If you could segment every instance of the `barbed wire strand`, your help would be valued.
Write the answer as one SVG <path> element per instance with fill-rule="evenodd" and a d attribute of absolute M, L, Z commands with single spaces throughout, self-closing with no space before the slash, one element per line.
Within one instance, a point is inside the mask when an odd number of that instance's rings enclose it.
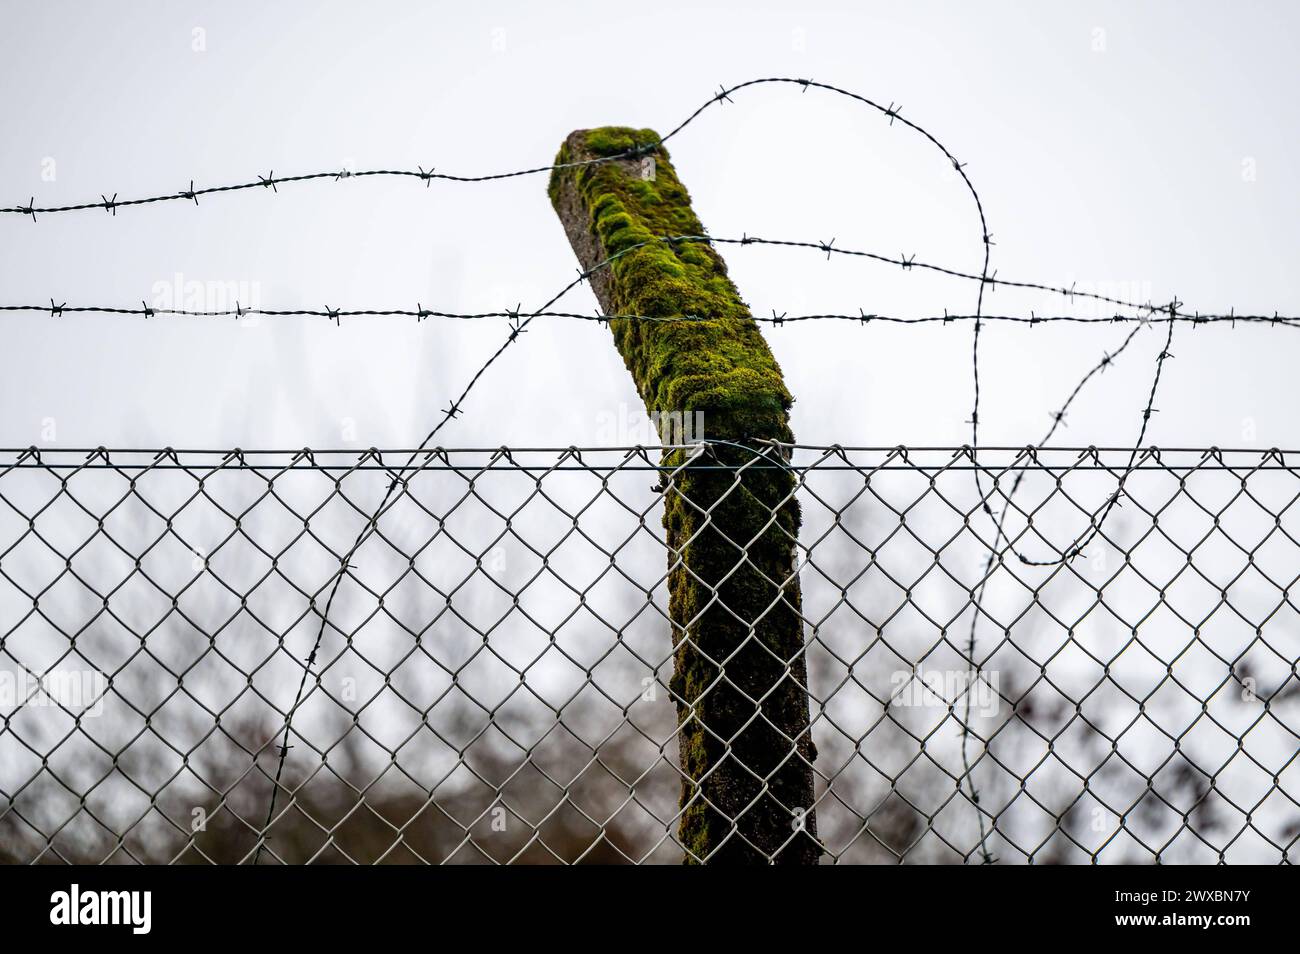
<path fill-rule="evenodd" d="M 1195 325 L 1264 325 L 1300 328 L 1300 316 L 1215 314 L 1209 315 L 1179 313 L 1171 317 L 1163 310 L 1149 316 L 1116 314 L 1102 317 L 1090 317 L 1073 314 L 986 314 L 982 315 L 949 313 L 912 316 L 863 313 L 829 313 L 751 315 L 755 322 L 777 326 L 818 321 L 834 321 L 865 325 L 873 323 L 901 325 L 964 324 L 975 322 L 1029 325 L 1064 324 L 1106 326 L 1120 324 L 1160 325 L 1170 322 Z M 77 313 L 142 318 L 229 318 L 236 320 L 265 317 L 278 318 L 321 318 L 338 322 L 347 318 L 402 318 L 460 320 L 515 320 L 522 314 L 518 309 L 483 312 L 449 312 L 426 309 L 261 309 L 247 308 L 207 311 L 160 308 L 144 305 L 138 309 L 115 306 L 74 306 L 0 305 L 0 313 L 54 313 L 55 318 Z M 633 321 L 655 323 L 705 322 L 713 319 L 696 315 L 662 316 L 599 312 L 585 313 L 542 310 L 522 313 L 531 318 L 583 321 L 604 324 L 614 321 Z"/>
<path fill-rule="evenodd" d="M 1300 316 L 1238 312 L 1205 313 L 1129 300 L 1079 289 L 1036 282 L 989 278 L 988 285 L 1039 291 L 1071 298 L 1083 298 L 1125 308 L 1143 311 L 1144 315 L 1115 314 L 1089 317 L 1075 314 L 1017 315 L 951 314 L 946 311 L 941 315 L 899 316 L 871 313 L 859 308 L 856 313 L 831 313 L 752 315 L 756 322 L 777 325 L 814 321 L 834 320 L 868 324 L 872 322 L 908 324 L 999 322 L 1035 325 L 1056 323 L 1097 324 L 1174 321 L 1195 324 L 1259 324 L 1300 326 Z M 228 317 L 236 320 L 253 317 L 317 317 L 340 323 L 342 318 L 379 317 L 430 318 L 468 320 L 518 318 L 518 310 L 459 312 L 428 309 L 418 302 L 416 308 L 296 308 L 280 309 L 245 307 L 236 300 L 234 308 L 200 310 L 164 307 L 141 301 L 140 307 L 97 305 L 73 305 L 50 298 L 48 304 L 0 304 L 0 313 L 38 313 L 60 318 L 66 314 L 89 313 L 131 317 Z M 659 243 L 688 243 L 749 245 L 756 244 L 807 249 L 867 258 L 909 270 L 921 268 L 968 281 L 981 281 L 980 276 L 915 260 L 915 256 L 896 258 L 873 252 L 837 248 L 829 243 L 762 239 L 746 236 L 738 239 L 693 235 L 658 236 L 630 247 L 628 251 Z M 582 320 L 604 323 L 614 320 L 661 322 L 705 320 L 693 315 L 671 316 L 537 311 L 531 317 Z"/>
<path fill-rule="evenodd" d="M 196 188 L 191 178 L 188 188 L 142 198 L 122 199 L 102 193 L 99 201 L 89 201 L 61 206 L 37 207 L 34 195 L 27 204 L 0 208 L 0 212 L 38 219 L 37 214 L 55 214 L 102 209 L 116 216 L 117 209 L 176 201 L 198 203 L 198 197 L 261 188 L 277 193 L 279 185 L 296 183 L 361 178 L 397 177 L 417 179 L 427 186 L 434 180 L 464 183 L 490 182 L 550 172 L 555 170 L 600 164 L 644 156 L 678 135 L 711 107 L 731 100 L 730 95 L 752 87 L 775 84 L 798 85 L 805 90 L 813 88 L 843 96 L 864 104 L 889 117 L 891 127 L 895 121 L 922 134 L 949 157 L 959 175 L 968 182 L 964 169 L 930 133 L 901 115 L 901 108 L 893 103 L 886 107 L 864 96 L 833 85 L 802 78 L 784 77 L 763 77 L 722 88 L 664 136 L 655 141 L 643 144 L 619 153 L 573 162 L 544 164 L 505 172 L 476 175 L 457 175 L 437 172 L 436 168 L 356 170 L 346 168 L 302 174 L 276 177 L 273 169 L 267 176 L 257 175 L 254 180 L 220 186 Z"/>
<path fill-rule="evenodd" d="M 1173 357 L 1170 351 L 1175 324 L 1169 322 L 1164 345 L 1156 357 L 1154 373 L 1146 404 L 1142 414 L 1142 421 L 1137 440 L 1132 449 L 1128 463 L 1119 476 L 1117 489 L 1108 497 L 1100 516 L 1094 515 L 1089 524 L 1089 528 L 1068 547 L 1058 559 L 1037 560 L 1020 557 L 1023 563 L 1034 566 L 1050 566 L 1066 562 L 1077 557 L 1102 531 L 1107 517 L 1120 503 L 1126 482 L 1131 473 L 1146 436 L 1152 414 L 1157 413 L 1154 402 L 1166 361 Z"/>

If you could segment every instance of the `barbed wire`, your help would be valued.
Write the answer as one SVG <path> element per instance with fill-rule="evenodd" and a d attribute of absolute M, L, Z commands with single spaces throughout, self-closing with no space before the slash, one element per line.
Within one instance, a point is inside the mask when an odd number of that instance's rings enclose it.
<path fill-rule="evenodd" d="M 575 320 L 603 324 L 613 321 L 634 321 L 660 323 L 705 322 L 715 320 L 704 315 L 658 316 L 619 313 L 505 310 L 482 312 L 450 312 L 428 309 L 274 309 L 244 308 L 203 311 L 157 308 L 144 304 L 138 309 L 117 306 L 23 305 L 0 306 L 0 312 L 53 314 L 55 318 L 78 313 L 141 318 L 178 317 L 247 319 L 265 317 L 295 317 L 335 319 L 378 317 L 460 320 L 516 320 L 522 318 Z M 857 324 L 938 325 L 971 323 L 975 321 L 1029 325 L 1048 324 L 1112 325 L 1117 324 L 1161 325 L 1166 323 L 1231 325 L 1236 323 L 1300 327 L 1300 316 L 1232 314 L 1177 314 L 1171 317 L 1164 311 L 1149 316 L 1117 314 L 1097 318 L 1071 314 L 1025 315 L 1001 314 L 943 314 L 904 316 L 862 312 L 856 313 L 826 313 L 753 315 L 754 322 L 776 326 L 812 322 L 845 322 Z"/>
<path fill-rule="evenodd" d="M 1167 317 L 1151 317 L 1157 306 L 1091 292 L 1038 282 L 1003 279 L 989 273 L 992 239 L 982 201 L 963 164 L 940 140 L 919 124 L 901 115 L 900 107 L 891 101 L 889 106 L 843 88 L 803 78 L 763 77 L 723 88 L 660 139 L 611 155 L 573 162 L 535 166 L 502 173 L 462 176 L 427 170 L 342 170 L 281 177 L 257 175 L 256 180 L 232 185 L 196 189 L 192 178 L 186 190 L 127 201 L 101 193 L 101 201 L 38 209 L 34 203 L 0 210 L 35 217 L 37 212 L 65 212 L 101 208 L 114 214 L 119 207 L 182 200 L 198 202 L 198 196 L 261 187 L 277 192 L 277 184 L 361 177 L 415 177 L 429 185 L 433 179 L 460 182 L 493 181 L 644 156 L 680 133 L 711 107 L 731 101 L 731 93 L 766 84 L 798 84 L 804 92 L 813 87 L 863 104 L 923 137 L 952 165 L 975 204 L 980 223 L 983 258 L 980 274 L 917 260 L 915 254 L 898 256 L 834 247 L 835 239 L 813 242 L 742 235 L 739 239 L 704 236 L 665 236 L 651 241 L 756 245 L 816 249 L 830 257 L 835 254 L 863 257 L 909 269 L 917 268 L 979 283 L 975 314 L 906 317 L 875 314 L 822 313 L 790 316 L 773 310 L 771 316 L 754 316 L 756 321 L 774 325 L 825 320 L 911 324 L 972 322 L 973 405 L 971 414 L 972 446 L 978 449 L 980 400 L 979 339 L 984 321 L 1019 323 L 1100 323 L 1133 322 L 1248 323 L 1291 324 L 1294 319 L 1275 314 L 1207 314 L 1178 312 L 1173 302 L 1163 308 Z M 617 319 L 660 321 L 692 320 L 694 316 L 666 317 L 535 311 L 524 324 L 518 311 L 459 313 L 429 310 L 417 303 L 417 309 L 243 309 L 204 311 L 152 308 L 143 300 L 139 310 L 108 306 L 68 306 L 50 299 L 50 315 L 91 312 L 143 316 L 284 316 L 323 317 L 339 323 L 343 317 L 405 316 L 417 318 L 507 318 L 513 324 L 509 344 L 534 317 L 547 317 L 592 320 L 603 323 Z M 996 289 L 997 285 L 1090 299 L 1141 310 L 1147 314 L 1088 318 L 1075 315 L 983 315 L 984 288 Z M 0 307 L 1 312 L 46 312 L 45 306 L 13 305 Z M 460 401 L 455 401 L 439 427 L 456 414 Z M 487 367 L 473 376 L 462 400 Z"/>
<path fill-rule="evenodd" d="M 731 101 L 730 95 L 757 86 L 775 84 L 797 84 L 805 90 L 813 88 L 843 96 L 867 105 L 889 118 L 891 126 L 895 121 L 922 134 L 947 155 L 960 176 L 965 179 L 965 163 L 958 163 L 935 138 L 919 126 L 901 115 L 901 107 L 891 103 L 888 108 L 864 96 L 842 88 L 808 79 L 787 77 L 766 77 L 749 80 L 730 87 L 723 87 L 668 133 L 655 141 L 642 144 L 618 153 L 575 162 L 542 164 L 504 172 L 469 175 L 459 175 L 437 172 L 436 168 L 353 170 L 346 167 L 308 173 L 276 177 L 273 169 L 265 176 L 256 173 L 255 179 L 227 185 L 196 188 L 192 177 L 187 188 L 140 198 L 119 199 L 117 194 L 100 193 L 99 201 L 88 201 L 60 206 L 37 207 L 33 195 L 26 204 L 0 208 L 0 212 L 36 219 L 37 214 L 55 214 L 101 209 L 115 216 L 118 209 L 175 201 L 198 203 L 198 197 L 254 189 L 268 189 L 277 194 L 279 185 L 308 182 L 335 181 L 357 178 L 407 178 L 424 182 L 427 188 L 433 180 L 463 183 L 491 182 L 571 168 L 612 162 L 645 156 L 678 135 L 712 106 Z"/>
<path fill-rule="evenodd" d="M 911 271 L 915 269 L 926 270 L 967 281 L 984 282 L 995 290 L 999 287 L 1038 291 L 1075 299 L 1082 298 L 1131 309 L 1149 309 L 1155 306 L 1149 301 L 1134 301 L 1077 288 L 1077 281 L 1068 287 L 1031 281 L 989 278 L 940 265 L 917 260 L 915 254 L 895 257 L 877 252 L 834 247 L 835 238 L 829 242 L 759 238 L 743 234 L 740 238 L 682 234 L 655 237 L 629 247 L 628 251 L 654 244 L 676 245 L 681 243 L 751 245 L 806 249 L 837 255 L 865 258 Z M 333 317 L 367 316 L 444 317 L 506 317 L 510 312 L 471 314 L 427 310 L 417 303 L 417 309 L 383 309 L 343 310 L 326 307 L 322 309 L 273 309 L 241 308 L 203 311 L 197 310 L 153 308 L 143 301 L 140 309 L 117 306 L 70 306 L 57 304 L 52 297 L 49 305 L 18 305 L 0 306 L 0 311 L 47 312 L 57 316 L 65 312 L 88 311 L 134 315 L 170 314 L 211 317 L 255 315 L 280 315 Z M 1200 315 L 1195 311 L 1179 317 L 1213 320 L 1280 320 L 1280 315 L 1237 316 L 1234 309 L 1228 313 Z M 664 321 L 680 319 L 633 315 L 557 315 L 557 317 L 596 318 L 604 320 L 614 317 Z M 1032 316 L 1020 319 L 1031 323 L 1044 320 L 1106 320 L 1097 318 L 1041 318 Z M 824 316 L 860 320 L 865 316 L 860 308 L 858 314 Z M 881 316 L 866 314 L 866 319 L 892 320 Z M 780 320 L 755 316 L 758 321 Z"/>
<path fill-rule="evenodd" d="M 1077 283 L 1068 287 L 992 277 L 985 282 L 990 288 L 1004 287 L 1091 300 L 1144 312 L 1141 316 L 1116 312 L 1110 315 L 1046 314 L 971 314 L 949 313 L 915 316 L 901 316 L 869 312 L 860 307 L 855 312 L 826 312 L 790 315 L 773 309 L 771 315 L 753 314 L 754 321 L 777 326 L 812 321 L 843 321 L 859 323 L 942 324 L 986 321 L 1034 325 L 1057 323 L 1092 324 L 1182 322 L 1192 324 L 1300 324 L 1300 316 L 1230 311 L 1204 313 L 1164 304 L 1128 300 L 1077 288 Z M 57 317 L 81 313 L 147 318 L 162 317 L 222 317 L 238 319 L 257 317 L 314 317 L 340 322 L 344 318 L 387 317 L 464 320 L 503 319 L 514 321 L 520 317 L 519 307 L 494 311 L 460 312 L 426 308 L 418 301 L 415 308 L 335 308 L 327 305 L 317 308 L 275 308 L 245 307 L 236 300 L 234 308 L 190 309 L 155 306 L 142 299 L 139 308 L 116 305 L 71 305 L 51 297 L 48 304 L 0 304 L 0 313 L 39 313 Z M 981 281 L 981 276 L 918 260 L 913 256 L 894 257 L 874 252 L 833 247 L 832 242 L 765 239 L 748 236 L 733 238 L 699 235 L 660 236 L 628 247 L 621 255 L 652 245 L 681 243 L 755 245 L 799 248 L 865 258 L 911 270 L 924 269 L 968 281 Z M 548 311 L 544 309 L 529 313 L 531 317 L 593 321 L 601 324 L 616 320 L 659 322 L 706 321 L 708 316 L 689 315 L 660 316 L 620 313 Z"/>
<path fill-rule="evenodd" d="M 1169 351 L 1175 326 L 1172 322 L 1167 325 L 1167 332 L 1165 342 L 1155 359 L 1155 370 L 1145 407 L 1142 413 L 1142 422 L 1137 441 L 1125 468 L 1119 477 L 1117 489 L 1108 497 L 1100 516 L 1094 516 L 1089 523 L 1089 529 L 1072 543 L 1057 559 L 1037 560 L 1021 557 L 1022 562 L 1030 565 L 1045 566 L 1062 563 L 1075 558 L 1102 532 L 1103 524 L 1123 496 L 1125 482 L 1131 474 L 1133 465 L 1146 436 L 1152 414 L 1157 412 L 1154 403 L 1165 363 L 1174 356 Z"/>
<path fill-rule="evenodd" d="M 61 206 L 35 207 L 33 197 L 26 206 L 0 208 L 0 212 L 29 216 L 35 221 L 37 214 L 51 214 L 102 209 L 115 216 L 117 209 L 180 200 L 198 202 L 198 197 L 267 187 L 278 194 L 278 185 L 315 181 L 375 177 L 416 178 L 428 184 L 434 180 L 468 183 L 496 181 L 567 168 L 606 162 L 618 157 L 601 157 L 596 159 L 528 168 L 500 173 L 467 176 L 439 173 L 433 169 L 401 170 L 382 169 L 353 171 L 348 169 L 275 177 L 273 169 L 266 177 L 258 175 L 256 180 L 221 186 L 195 188 L 192 179 L 189 188 L 174 193 L 119 200 L 115 192 L 111 197 L 101 193 L 99 202 L 90 201 Z"/>
<path fill-rule="evenodd" d="M 1070 406 L 1093 377 L 1109 368 L 1116 358 L 1125 351 L 1137 335 L 1149 322 L 1144 321 L 1134 328 L 1114 352 L 1105 352 L 1099 362 L 1091 367 L 1074 387 L 1060 410 L 1051 413 L 1053 423 L 1038 447 L 1048 442 L 1061 425 Z M 1058 552 L 1057 558 L 1046 560 L 1032 559 L 1016 550 L 1013 543 L 1003 532 L 1004 521 L 1019 483 L 1017 478 L 1006 498 L 1006 506 L 995 522 L 995 545 L 1006 541 L 1006 548 L 1002 553 L 1011 552 L 1024 564 L 1045 566 L 1065 562 L 1078 556 L 1087 542 L 1082 538 L 1066 549 Z M 1141 413 L 1142 425 L 1134 448 L 1142 446 L 1151 416 L 1155 411 L 1153 404 L 1165 360 L 1173 356 L 1168 351 L 1176 321 L 1172 316 L 1165 319 L 1168 331 L 1165 347 L 1156 355 L 1153 379 L 1146 405 Z M 1114 506 L 1114 501 L 1122 490 L 1123 482 L 1134 463 L 1137 452 L 1135 448 L 1127 468 L 1121 473 L 1117 492 L 1100 511 L 1091 515 L 1091 524 L 1095 532 L 1100 532 L 1101 524 Z M 983 509 L 990 517 L 995 516 L 986 497 Z M 990 560 L 996 556 L 994 549 L 990 548 Z M 1170 313 L 1175 310 L 1171 304 Z"/>

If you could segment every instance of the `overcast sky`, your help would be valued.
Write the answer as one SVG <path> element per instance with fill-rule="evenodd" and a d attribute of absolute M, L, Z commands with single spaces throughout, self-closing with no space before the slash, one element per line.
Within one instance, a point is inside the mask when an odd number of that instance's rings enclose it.
<path fill-rule="evenodd" d="M 1212 311 L 1299 313 L 1300 160 L 1294 6 L 1277 3 L 910 4 L 886 3 L 615 4 L 201 3 L 69 4 L 6 2 L 0 29 L 1 205 L 133 197 L 334 168 L 426 168 L 471 175 L 546 164 L 571 129 L 613 123 L 668 130 L 725 85 L 760 76 L 809 76 L 900 107 L 965 162 L 988 216 L 998 277 L 1070 285 Z M 576 262 L 546 196 L 544 174 L 474 185 L 399 179 L 327 181 L 125 209 L 0 219 L 3 301 L 137 306 L 174 286 L 242 284 L 265 307 L 425 307 L 454 311 L 538 306 L 572 278 Z M 7 315 L 1 443 L 7 446 L 412 446 L 504 335 L 501 325 L 383 319 L 234 321 Z M 764 85 L 710 110 L 669 145 L 675 163 L 711 233 L 822 241 L 978 271 L 982 248 L 974 204 L 940 154 L 913 132 L 839 96 Z M 794 432 L 804 443 L 949 444 L 968 440 L 971 392 L 970 326 L 912 328 L 811 324 L 765 329 L 797 400 Z M 611 444 L 611 420 L 638 415 L 639 402 L 606 330 L 590 322 L 538 321 L 484 378 L 440 442 L 457 446 Z M 1147 440 L 1167 445 L 1300 446 L 1293 387 L 1300 332 L 1282 327 L 1178 328 Z M 756 313 L 865 310 L 906 316 L 972 310 L 973 284 L 819 252 L 725 248 L 735 281 Z M 994 327 L 983 340 L 985 443 L 1036 442 L 1075 380 L 1126 335 L 1126 327 Z M 1132 443 L 1164 331 L 1147 331 L 1078 404 L 1058 444 Z M 985 303 L 993 313 L 1059 312 L 1062 302 L 998 289 Z M 590 289 L 579 288 L 560 304 L 580 312 L 596 308 Z"/>

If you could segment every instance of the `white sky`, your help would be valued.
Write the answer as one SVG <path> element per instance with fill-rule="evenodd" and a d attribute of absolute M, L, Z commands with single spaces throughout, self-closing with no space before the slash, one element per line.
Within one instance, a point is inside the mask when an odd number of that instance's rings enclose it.
<path fill-rule="evenodd" d="M 468 175 L 545 164 L 571 129 L 613 123 L 669 130 L 724 84 L 761 76 L 806 76 L 900 106 L 964 161 L 986 207 L 999 277 L 1109 289 L 1200 309 L 1300 313 L 1294 262 L 1300 231 L 1300 158 L 1293 39 L 1300 16 L 1284 3 L 1096 3 L 1070 10 L 1024 3 L 578 4 L 573 5 L 344 3 L 79 4 L 7 2 L 0 13 L 1 205 L 49 204 L 145 195 L 332 168 L 429 168 Z M 0 299 L 136 306 L 162 282 L 250 283 L 264 307 L 427 307 L 453 311 L 539 305 L 571 278 L 576 264 L 537 175 L 479 186 L 382 179 L 307 184 L 128 209 L 0 220 Z M 411 446 L 504 335 L 500 324 L 355 320 L 340 329 L 319 320 L 232 321 L 7 315 L 0 443 L 6 446 Z M 712 234 L 820 240 L 979 271 L 980 233 L 972 202 L 939 154 L 914 134 L 839 96 L 768 85 L 711 110 L 669 145 L 676 166 Z M 804 443 L 951 444 L 969 437 L 970 326 L 920 329 L 818 324 L 766 329 L 796 399 L 795 433 Z M 610 417 L 635 414 L 639 403 L 606 330 L 592 323 L 538 322 L 483 380 L 441 442 L 456 446 L 608 444 Z M 1292 387 L 1300 333 L 1288 328 L 1178 328 L 1148 440 L 1167 445 L 1300 446 Z M 858 260 L 752 247 L 723 250 L 755 313 L 970 311 L 974 285 Z M 985 443 L 1036 442 L 1074 381 L 1127 329 L 991 326 L 983 340 Z M 1149 331 L 1078 405 L 1058 443 L 1132 443 L 1163 333 Z M 988 311 L 1059 311 L 1060 302 L 997 290 Z M 586 287 L 561 303 L 580 312 L 596 307 Z"/>

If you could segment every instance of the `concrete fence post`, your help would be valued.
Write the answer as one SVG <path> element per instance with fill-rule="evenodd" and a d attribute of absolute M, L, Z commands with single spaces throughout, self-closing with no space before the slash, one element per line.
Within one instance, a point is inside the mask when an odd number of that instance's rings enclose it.
<path fill-rule="evenodd" d="M 666 476 L 664 523 L 669 552 L 669 610 L 673 628 L 674 668 L 669 687 L 676 704 L 683 781 L 679 836 L 688 862 L 815 864 L 822 852 L 815 825 L 812 744 L 796 547 L 800 516 L 784 452 L 768 449 L 766 458 L 753 463 L 768 441 L 793 442 L 788 413 L 792 401 L 776 362 L 716 249 L 704 242 L 659 242 L 665 236 L 705 234 L 655 132 L 611 127 L 573 132 L 560 149 L 557 165 L 641 149 L 637 157 L 556 169 L 548 189 L 555 209 L 604 312 L 643 315 L 677 321 L 610 320 L 613 338 L 652 420 L 702 420 L 708 450 L 692 458 L 683 450 L 665 452 Z M 719 470 L 718 463 L 753 467 Z M 596 267 L 617 254 L 610 267 Z"/>

